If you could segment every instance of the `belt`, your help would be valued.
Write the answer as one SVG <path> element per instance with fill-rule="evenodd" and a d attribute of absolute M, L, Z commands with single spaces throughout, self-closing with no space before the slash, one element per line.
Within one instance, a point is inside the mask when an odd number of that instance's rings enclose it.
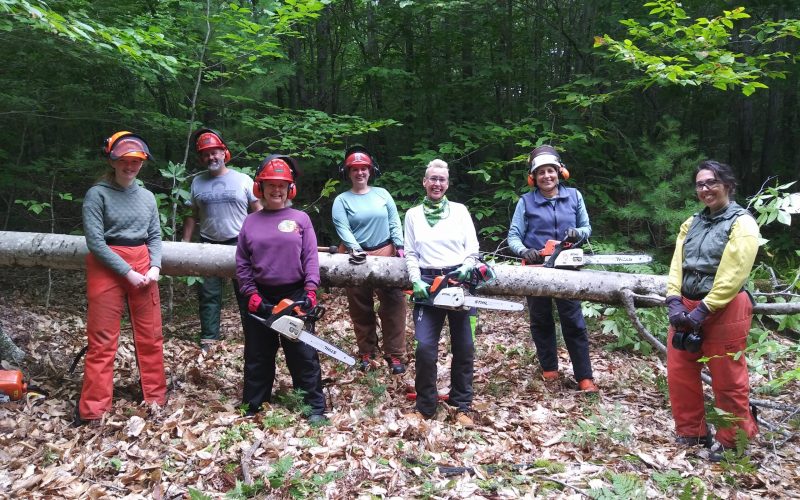
<path fill-rule="evenodd" d="M 211 240 L 201 237 L 200 240 L 201 243 L 217 244 L 230 245 L 237 243 L 238 243 L 238 237 L 235 237 L 227 240 L 221 241 L 217 241 Z"/>
<path fill-rule="evenodd" d="M 424 276 L 434 276 L 445 275 L 457 269 L 460 266 L 450 266 L 452 267 L 438 268 L 424 268 L 420 269 L 421 275 Z"/>
<path fill-rule="evenodd" d="M 106 238 L 105 241 L 107 245 L 112 246 L 116 246 L 133 247 L 140 246 L 145 244 L 145 239 L 131 239 L 119 238 L 115 239 L 111 238 Z"/>
<path fill-rule="evenodd" d="M 373 251 L 384 247 L 388 245 L 392 244 L 392 240 L 390 239 L 383 242 L 376 246 L 369 247 L 362 245 L 361 246 L 362 250 L 369 251 Z"/>

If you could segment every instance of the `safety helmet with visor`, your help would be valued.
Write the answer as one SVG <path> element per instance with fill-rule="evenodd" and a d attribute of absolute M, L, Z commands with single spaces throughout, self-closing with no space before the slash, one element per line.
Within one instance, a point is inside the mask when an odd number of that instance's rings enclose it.
<path fill-rule="evenodd" d="M 152 160 L 153 158 L 146 141 L 141 137 L 128 131 L 119 131 L 108 138 L 104 141 L 103 152 L 110 160 L 115 161 L 123 157 L 129 157 L 138 158 L 144 160 Z"/>
<path fill-rule="evenodd" d="M 560 179 L 569 179 L 569 172 L 562 162 L 560 156 L 554 147 L 549 145 L 542 145 L 532 150 L 528 157 L 529 174 L 527 180 L 529 186 L 536 187 L 535 171 L 540 167 L 548 165 L 555 168 Z"/>
<path fill-rule="evenodd" d="M 292 199 L 296 196 L 297 192 L 295 184 L 295 180 L 299 173 L 296 161 L 291 157 L 280 155 L 269 155 L 262 163 L 256 172 L 253 188 L 254 195 L 259 198 L 263 198 L 262 182 L 268 180 L 281 180 L 289 183 L 288 199 Z"/>

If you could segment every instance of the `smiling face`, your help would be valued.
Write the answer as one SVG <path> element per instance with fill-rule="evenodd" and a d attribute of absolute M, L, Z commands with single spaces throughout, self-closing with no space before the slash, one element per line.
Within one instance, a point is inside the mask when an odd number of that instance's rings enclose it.
<path fill-rule="evenodd" d="M 262 182 L 263 197 L 265 208 L 269 210 L 278 210 L 285 207 L 288 196 L 288 192 L 289 182 L 280 180 L 266 180 Z"/>
<path fill-rule="evenodd" d="M 140 158 L 132 156 L 124 156 L 116 160 L 110 160 L 110 163 L 114 171 L 115 182 L 124 187 L 131 186 L 143 165 L 143 160 Z"/>
<path fill-rule="evenodd" d="M 209 148 L 201 151 L 200 154 L 201 161 L 205 164 L 209 172 L 213 175 L 220 175 L 225 170 L 225 150 L 222 148 Z"/>
<path fill-rule="evenodd" d="M 348 167 L 348 174 L 354 190 L 366 189 L 370 175 L 370 167 L 365 165 L 356 165 Z"/>
<path fill-rule="evenodd" d="M 559 183 L 558 174 L 556 167 L 552 165 L 544 165 L 537 168 L 534 173 L 537 188 L 540 190 L 545 197 L 549 197 L 553 195 L 557 192 Z"/>
<path fill-rule="evenodd" d="M 726 207 L 730 203 L 728 187 L 720 180 L 716 178 L 713 171 L 706 169 L 702 169 L 697 174 L 695 179 L 696 185 L 696 192 L 699 200 L 707 206 L 712 213 L 716 212 Z"/>
<path fill-rule="evenodd" d="M 449 173 L 448 169 L 436 167 L 431 167 L 427 169 L 426 174 L 423 180 L 423 186 L 425 187 L 427 196 L 431 201 L 438 201 L 444 196 L 449 186 Z"/>

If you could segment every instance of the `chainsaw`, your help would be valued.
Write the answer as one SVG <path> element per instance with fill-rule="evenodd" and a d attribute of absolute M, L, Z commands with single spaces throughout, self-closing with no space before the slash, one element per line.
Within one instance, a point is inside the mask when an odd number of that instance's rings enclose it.
<path fill-rule="evenodd" d="M 429 289 L 429 297 L 425 299 L 413 298 L 413 303 L 452 310 L 466 310 L 474 307 L 478 308 L 507 311 L 522 311 L 524 307 L 521 303 L 472 295 L 481 286 L 494 278 L 494 273 L 489 265 L 483 264 L 474 268 L 469 279 L 461 282 L 457 280 L 458 272 L 454 271 L 447 274 L 435 277 Z"/>
<path fill-rule="evenodd" d="M 304 305 L 304 301 L 293 301 L 289 299 L 283 299 L 278 305 L 271 305 L 271 314 L 267 319 L 252 313 L 248 314 L 260 323 L 293 341 L 299 341 L 350 366 L 355 365 L 355 359 L 344 351 L 320 338 L 305 329 L 306 323 L 310 323 L 310 327 L 313 331 L 313 324 L 324 315 L 325 310 L 323 306 L 316 306 L 304 313 L 300 307 Z"/>
<path fill-rule="evenodd" d="M 544 268 L 575 269 L 587 265 L 613 265 L 644 264 L 652 262 L 652 257 L 648 255 L 614 254 L 585 254 L 583 250 L 566 241 L 548 240 L 539 254 L 546 259 L 542 265 Z M 523 259 L 523 265 L 527 264 Z"/>

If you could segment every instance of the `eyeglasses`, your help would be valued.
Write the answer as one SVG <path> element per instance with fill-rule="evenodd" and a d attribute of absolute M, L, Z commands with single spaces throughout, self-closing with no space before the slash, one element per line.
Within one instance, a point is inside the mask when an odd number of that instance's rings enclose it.
<path fill-rule="evenodd" d="M 700 192 L 705 189 L 710 190 L 712 189 L 721 183 L 721 181 L 717 179 L 710 179 L 704 182 L 696 182 L 695 185 L 696 191 Z"/>
<path fill-rule="evenodd" d="M 434 176 L 432 177 L 428 177 L 427 180 L 431 183 L 435 183 L 444 184 L 448 183 L 448 178 Z"/>

